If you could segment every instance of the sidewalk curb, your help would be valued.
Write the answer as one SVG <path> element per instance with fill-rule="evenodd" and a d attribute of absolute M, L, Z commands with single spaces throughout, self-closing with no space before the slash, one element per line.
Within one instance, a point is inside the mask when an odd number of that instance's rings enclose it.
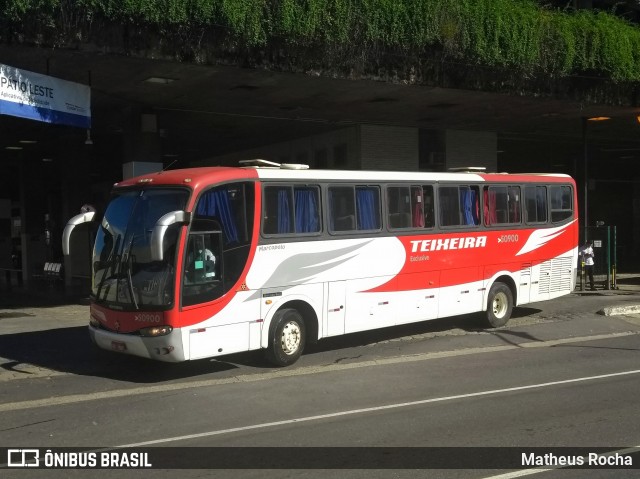
<path fill-rule="evenodd" d="M 615 306 L 606 307 L 598 311 L 597 314 L 608 316 L 620 315 L 631 314 L 636 314 L 640 313 L 640 304 L 635 305 Z"/>

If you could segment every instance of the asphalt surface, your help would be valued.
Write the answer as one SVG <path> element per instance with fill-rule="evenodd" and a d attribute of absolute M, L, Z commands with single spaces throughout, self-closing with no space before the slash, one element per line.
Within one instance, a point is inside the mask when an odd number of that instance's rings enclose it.
<path fill-rule="evenodd" d="M 47 329 L 84 325 L 88 324 L 88 312 L 89 298 L 81 295 L 67 295 L 63 290 L 44 287 L 26 290 L 15 286 L 8 290 L 5 284 L 0 283 L 0 335 Z M 586 307 L 573 305 L 574 312 L 594 312 L 607 316 L 640 314 L 640 273 L 638 274 L 622 274 L 618 276 L 616 289 L 606 290 L 600 287 L 593 291 L 576 289 L 575 292 L 565 298 L 577 297 L 584 298 Z M 542 310 L 547 317 L 558 317 L 566 319 L 572 312 L 567 303 L 561 299 L 525 305 L 520 309 L 534 308 Z M 513 319 L 509 324 L 513 326 Z M 515 318 L 518 314 L 516 308 Z"/>
<path fill-rule="evenodd" d="M 552 445 L 637 444 L 636 422 L 638 389 L 634 361 L 640 327 L 640 275 L 621 277 L 616 290 L 578 291 L 558 299 L 517 307 L 507 327 L 487 330 L 478 327 L 472 314 L 333 338 L 311 345 L 296 365 L 282 369 L 265 367 L 253 353 L 158 367 L 158 363 L 92 349 L 87 336 L 88 300 L 49 290 L 0 292 L 0 406 L 6 443 L 73 447 L 82 444 L 142 444 L 152 440 L 164 444 L 186 446 L 271 446 L 275 436 L 288 445 L 441 445 L 527 446 Z M 325 473 L 310 471 L 271 474 L 250 470 L 227 477 L 327 477 Z M 374 475 L 366 471 L 352 471 L 348 477 L 416 477 L 415 471 Z M 635 477 L 637 470 L 599 472 L 588 477 Z M 485 477 L 489 473 L 464 470 L 454 476 L 443 473 L 442 477 Z M 71 477 L 67 471 L 57 471 L 48 477 Z M 103 477 L 123 477 L 116 469 Z M 184 477 L 204 477 L 195 472 Z"/>
<path fill-rule="evenodd" d="M 483 330 L 471 315 L 411 324 L 323 340 L 316 345 L 309 345 L 297 366 L 333 363 L 347 364 L 354 361 L 366 360 L 368 355 L 394 356 L 400 344 L 404 352 L 410 354 L 413 346 L 426 339 L 436 339 L 429 347 L 434 353 L 472 347 L 488 347 L 565 338 L 640 331 L 640 274 L 634 275 L 618 276 L 617 289 L 589 291 L 577 290 L 571 294 L 554 300 L 529 304 L 515 308 L 511 319 L 506 327 L 493 330 Z M 88 297 L 66 295 L 63 291 L 50 289 L 26 290 L 14 287 L 8 292 L 0 283 L 0 381 L 18 378 L 46 376 L 67 373 L 94 374 L 105 377 L 112 376 L 112 368 L 138 358 L 109 354 L 106 360 L 96 362 L 89 355 L 100 354 L 90 348 L 86 330 L 89 318 Z M 209 361 L 198 362 L 206 371 L 223 375 L 226 364 L 237 364 L 257 373 L 265 366 L 252 353 L 220 358 L 213 370 Z M 147 377 L 145 382 L 164 381 L 202 372 L 200 366 L 189 366 L 182 375 L 178 367 L 171 376 Z M 91 372 L 79 362 L 92 359 Z M 140 378 L 119 375 L 117 379 L 129 379 L 135 384 Z M 534 338 L 530 330 L 531 325 L 537 326 Z M 96 364 L 105 366 L 103 372 L 96 368 Z M 369 352 L 372 345 L 377 345 L 375 353 Z M 356 351 L 353 358 L 344 352 Z M 578 330 L 573 319 L 581 321 Z"/>

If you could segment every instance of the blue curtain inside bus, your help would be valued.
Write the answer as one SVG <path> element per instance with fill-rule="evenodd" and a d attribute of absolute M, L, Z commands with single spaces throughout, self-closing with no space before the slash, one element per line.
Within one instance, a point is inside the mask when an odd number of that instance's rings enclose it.
<path fill-rule="evenodd" d="M 460 203 L 463 215 L 465 225 L 477 225 L 479 222 L 477 208 L 476 209 L 477 201 L 477 196 L 476 191 L 470 188 L 466 187 L 460 187 Z"/>
<path fill-rule="evenodd" d="M 359 230 L 371 230 L 379 228 L 378 214 L 376 203 L 376 196 L 373 189 L 369 188 L 356 188 L 356 200 L 358 227 Z"/>
<path fill-rule="evenodd" d="M 290 216 L 289 193 L 289 189 L 280 189 L 278 192 L 278 196 L 277 219 L 278 217 L 277 230 L 278 234 L 283 234 L 291 232 L 290 225 Z"/>
<path fill-rule="evenodd" d="M 319 223 L 319 213 L 317 203 L 316 190 L 308 189 L 295 189 L 295 217 L 296 233 L 304 233 L 317 232 L 320 230 Z"/>
<path fill-rule="evenodd" d="M 226 245 L 233 243 L 238 242 L 238 233 L 234 216 L 232 209 L 228 189 L 216 188 L 206 193 L 201 197 L 196 210 L 196 215 L 218 219 L 222 226 L 223 234 Z"/>

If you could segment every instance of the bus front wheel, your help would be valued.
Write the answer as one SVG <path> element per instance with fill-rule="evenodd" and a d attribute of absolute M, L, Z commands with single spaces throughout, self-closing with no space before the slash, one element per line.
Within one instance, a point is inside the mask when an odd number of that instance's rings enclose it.
<path fill-rule="evenodd" d="M 296 362 L 302 354 L 306 339 L 306 331 L 304 322 L 299 312 L 294 309 L 284 309 L 277 312 L 272 321 L 271 331 L 268 349 L 266 355 L 268 360 L 276 366 L 287 366 Z"/>
<path fill-rule="evenodd" d="M 495 282 L 491 288 L 488 297 L 486 317 L 488 325 L 495 328 L 503 326 L 507 323 L 511 315 L 513 307 L 513 295 L 510 288 L 503 283 Z"/>

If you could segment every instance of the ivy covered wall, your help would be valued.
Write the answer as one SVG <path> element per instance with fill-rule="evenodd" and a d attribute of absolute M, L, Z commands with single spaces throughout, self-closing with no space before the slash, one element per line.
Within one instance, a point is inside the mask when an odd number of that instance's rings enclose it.
<path fill-rule="evenodd" d="M 271 68 L 354 77 L 371 77 L 394 81 L 464 87 L 531 91 L 558 88 L 549 83 L 573 78 L 570 83 L 580 85 L 580 78 L 600 78 L 617 85 L 640 81 L 640 28 L 610 14 L 586 10 L 561 10 L 542 7 L 532 0 L 0 0 L 0 42 L 73 48 L 90 43 L 108 51 L 171 58 L 183 61 L 244 63 Z"/>

